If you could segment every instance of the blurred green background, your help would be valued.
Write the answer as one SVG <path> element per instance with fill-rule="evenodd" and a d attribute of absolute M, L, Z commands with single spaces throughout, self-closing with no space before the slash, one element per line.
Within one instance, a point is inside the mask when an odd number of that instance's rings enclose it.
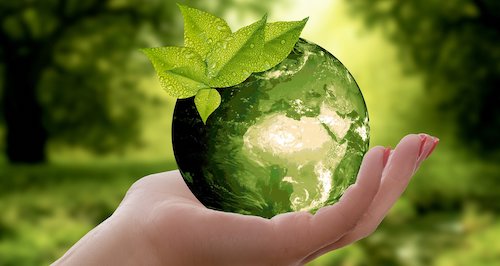
<path fill-rule="evenodd" d="M 174 0 L 19 0 L 0 2 L 0 152 L 0 265 L 42 265 L 52 262 L 88 231 L 111 214 L 131 184 L 143 175 L 176 168 L 170 140 L 170 123 L 175 100 L 161 90 L 151 67 L 138 48 L 182 44 L 182 21 Z M 500 2 L 492 0 L 412 0 L 402 1 L 390 0 L 246 1 L 242 0 L 198 1 L 179 1 L 212 12 L 226 19 L 234 29 L 256 20 L 269 11 L 270 21 L 311 18 L 301 36 L 329 50 L 344 63 L 356 79 L 365 97 L 370 115 L 372 145 L 394 146 L 404 134 L 424 132 L 440 137 L 441 142 L 433 155 L 416 175 L 405 193 L 376 232 L 368 238 L 348 247 L 330 253 L 310 263 L 316 265 L 500 265 L 500 108 L 497 90 L 500 86 Z"/>

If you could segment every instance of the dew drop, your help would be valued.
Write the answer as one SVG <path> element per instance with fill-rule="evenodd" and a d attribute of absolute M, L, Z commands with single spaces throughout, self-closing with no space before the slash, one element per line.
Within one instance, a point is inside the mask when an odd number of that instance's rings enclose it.
<path fill-rule="evenodd" d="M 217 26 L 217 30 L 222 31 L 224 30 L 224 27 L 219 25 Z"/>
<path fill-rule="evenodd" d="M 172 91 L 175 89 L 171 86 L 169 86 L 168 85 L 167 90 Z"/>
<path fill-rule="evenodd" d="M 254 43 L 250 44 L 250 48 L 254 48 L 256 46 L 253 44 Z"/>
<path fill-rule="evenodd" d="M 208 38 L 207 41 L 207 43 L 211 44 L 213 41 L 211 38 Z"/>
<path fill-rule="evenodd" d="M 285 44 L 285 40 L 281 40 L 280 42 L 282 45 Z"/>

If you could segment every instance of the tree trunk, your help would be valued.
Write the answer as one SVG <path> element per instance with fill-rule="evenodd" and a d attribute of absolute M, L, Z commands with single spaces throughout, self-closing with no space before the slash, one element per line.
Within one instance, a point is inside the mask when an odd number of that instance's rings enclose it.
<path fill-rule="evenodd" d="M 37 86 L 41 72 L 35 51 L 31 51 L 26 54 L 21 54 L 22 49 L 16 49 L 16 52 L 9 54 L 5 54 L 5 69 L 2 110 L 5 118 L 6 136 L 6 154 L 9 161 L 13 163 L 40 163 L 46 161 L 46 155 L 45 151 L 47 142 L 47 133 L 42 120 L 42 109 L 37 96 Z"/>

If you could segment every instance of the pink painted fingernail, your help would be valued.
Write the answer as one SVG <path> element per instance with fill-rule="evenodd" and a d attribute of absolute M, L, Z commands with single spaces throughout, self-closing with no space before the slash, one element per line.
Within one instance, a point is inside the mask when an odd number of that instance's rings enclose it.
<path fill-rule="evenodd" d="M 424 146 L 429 136 L 426 134 L 421 133 L 420 135 L 419 133 L 419 135 L 421 142 L 419 150 L 418 156 L 419 158 L 422 154 Z"/>
<path fill-rule="evenodd" d="M 433 138 L 433 142 L 432 146 L 427 154 L 425 158 L 426 159 L 430 156 L 439 142 L 440 141 L 439 138 L 435 137 Z"/>
<path fill-rule="evenodd" d="M 385 167 L 388 161 L 389 157 L 391 153 L 391 149 L 392 148 L 389 147 L 385 148 L 383 156 L 383 167 Z"/>

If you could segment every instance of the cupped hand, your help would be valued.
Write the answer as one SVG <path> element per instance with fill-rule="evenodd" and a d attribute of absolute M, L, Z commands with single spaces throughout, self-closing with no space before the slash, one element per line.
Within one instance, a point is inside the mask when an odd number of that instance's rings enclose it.
<path fill-rule="evenodd" d="M 338 203 L 322 208 L 313 215 L 307 212 L 296 212 L 281 214 L 270 219 L 211 210 L 203 206 L 190 191 L 178 171 L 173 171 L 151 175 L 140 179 L 130 188 L 122 202 L 113 215 L 86 235 L 61 258 L 54 264 L 69 265 L 301 265 L 323 254 L 352 243 L 371 234 L 378 226 L 391 207 L 404 191 L 414 173 L 435 148 L 438 139 L 425 134 L 405 136 L 394 150 L 382 147 L 373 147 L 364 157 L 356 183 L 348 188 Z"/>

